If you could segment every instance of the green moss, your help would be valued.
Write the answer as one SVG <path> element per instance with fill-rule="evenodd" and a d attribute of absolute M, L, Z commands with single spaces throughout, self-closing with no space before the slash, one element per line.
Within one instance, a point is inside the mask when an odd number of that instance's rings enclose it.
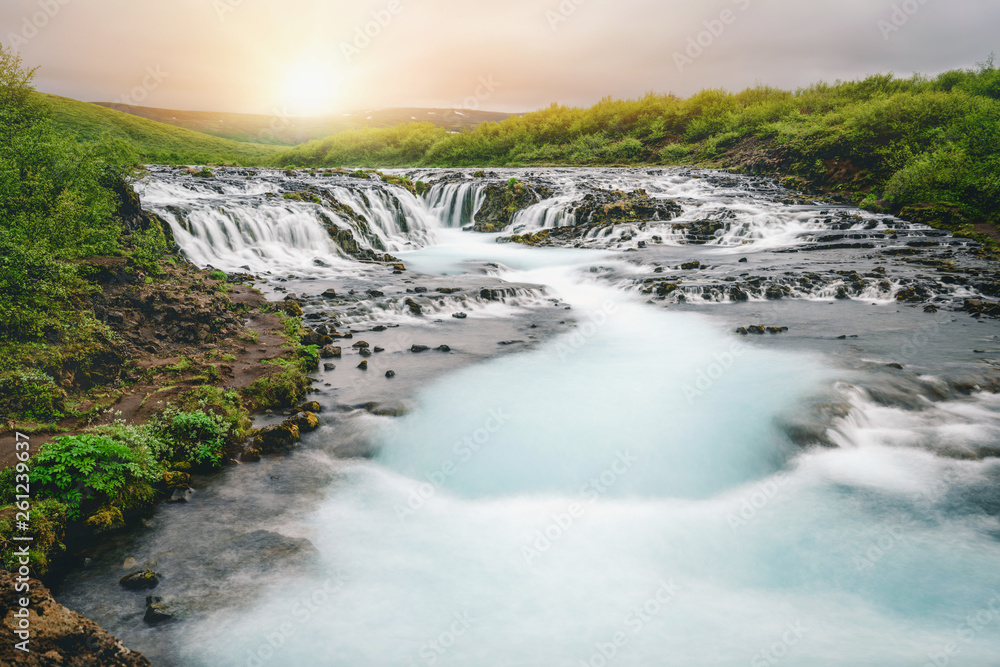
<path fill-rule="evenodd" d="M 29 527 L 27 531 L 17 530 L 17 513 L 19 509 L 13 505 L 0 508 L 0 546 L 4 567 L 14 572 L 19 565 L 18 559 L 14 554 L 15 546 L 21 546 L 23 542 L 14 543 L 14 536 L 24 537 L 29 536 L 33 538 L 29 552 L 30 567 L 34 576 L 41 577 L 48 573 L 54 557 L 65 551 L 64 536 L 67 523 L 67 508 L 56 500 L 52 499 L 35 500 L 31 505 Z"/>
<path fill-rule="evenodd" d="M 242 391 L 246 403 L 252 410 L 261 410 L 283 408 L 297 404 L 305 397 L 308 386 L 308 378 L 300 365 L 296 364 L 288 367 L 280 372 L 261 378 Z"/>

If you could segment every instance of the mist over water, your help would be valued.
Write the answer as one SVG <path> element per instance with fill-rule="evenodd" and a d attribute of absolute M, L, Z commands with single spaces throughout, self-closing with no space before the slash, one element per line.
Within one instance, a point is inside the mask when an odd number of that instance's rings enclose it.
<path fill-rule="evenodd" d="M 608 244 L 590 249 L 527 248 L 456 230 L 481 200 L 473 185 L 464 183 L 433 190 L 422 205 L 438 226 L 397 253 L 411 271 L 429 275 L 489 275 L 515 283 L 545 286 L 552 310 L 573 326 L 545 340 L 504 341 L 523 346 L 422 383 L 402 417 L 333 422 L 291 458 L 309 457 L 332 470 L 328 484 L 284 493 L 283 503 L 320 495 L 303 515 L 267 529 L 309 539 L 319 552 L 311 569 L 270 572 L 265 587 L 241 603 L 193 617 L 169 641 L 172 660 L 181 665 L 403 665 L 564 666 L 735 665 L 850 666 L 997 665 L 1000 654 L 1000 462 L 971 456 L 979 447 L 1000 445 L 1000 401 L 984 392 L 939 401 L 915 396 L 912 404 L 874 400 L 885 367 L 860 361 L 848 371 L 809 338 L 784 346 L 736 337 L 717 311 L 658 307 L 619 286 L 646 270 Z M 684 215 L 694 220 L 713 197 L 747 213 L 750 244 L 737 247 L 745 255 L 792 243 L 812 224 L 804 213 L 786 212 L 773 221 L 766 199 L 665 173 L 645 180 L 613 172 L 600 176 L 610 188 L 642 183 L 651 193 L 692 198 Z M 344 267 L 310 262 L 333 251 L 310 237 L 289 236 L 309 229 L 275 219 L 234 223 L 256 239 L 242 255 L 238 240 L 219 241 L 205 212 L 201 231 L 178 240 L 191 257 L 286 267 L 301 248 L 316 275 L 336 276 Z M 353 428 L 372 447 L 370 459 L 335 459 L 327 452 Z M 787 424 L 807 422 L 830 447 L 802 447 Z M 214 529 L 209 516 L 190 516 L 191 535 Z M 724 235 L 699 257 L 730 256 Z M 529 323 L 542 305 L 521 305 Z M 848 324 L 864 328 L 864 314 Z"/>

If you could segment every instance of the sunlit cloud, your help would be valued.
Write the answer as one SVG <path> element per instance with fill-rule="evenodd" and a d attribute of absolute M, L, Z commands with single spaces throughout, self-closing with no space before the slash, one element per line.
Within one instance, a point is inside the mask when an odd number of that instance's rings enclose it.
<path fill-rule="evenodd" d="M 513 0 L 503 3 L 470 3 L 464 0 L 375 0 L 354 2 L 317 0 L 173 0 L 168 3 L 124 0 L 6 0 L 0 7 L 0 39 L 19 48 L 28 63 L 41 66 L 36 83 L 41 90 L 89 101 L 112 101 L 139 87 L 149 67 L 170 71 L 170 78 L 149 93 L 144 105 L 190 109 L 268 113 L 285 108 L 290 113 L 312 115 L 393 106 L 452 107 L 474 96 L 484 76 L 502 84 L 483 103 L 483 108 L 511 111 L 529 110 L 555 102 L 587 106 L 605 96 L 636 97 L 650 91 L 689 94 L 706 87 L 740 89 L 758 83 L 793 88 L 821 79 L 832 81 L 888 71 L 903 75 L 972 66 L 998 48 L 994 27 L 1000 23 L 1000 4 L 989 0 L 911 3 L 917 9 L 900 18 L 898 0 L 845 0 L 835 3 L 804 3 L 799 0 L 718 0 L 712 4 L 691 0 Z M 691 61 L 678 66 L 678 54 Z"/>

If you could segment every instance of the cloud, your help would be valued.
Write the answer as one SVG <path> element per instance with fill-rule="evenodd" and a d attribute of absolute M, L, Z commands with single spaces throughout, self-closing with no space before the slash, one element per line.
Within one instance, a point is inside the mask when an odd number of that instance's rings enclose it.
<path fill-rule="evenodd" d="M 150 106 L 267 113 L 288 103 L 288 79 L 305 79 L 333 89 L 330 105 L 346 109 L 395 106 L 451 106 L 473 94 L 482 76 L 502 83 L 483 104 L 484 108 L 526 110 L 557 102 L 588 106 L 604 96 L 637 97 L 650 90 L 687 95 L 707 87 L 741 89 L 759 82 L 788 88 L 888 71 L 903 75 L 970 66 L 996 49 L 995 25 L 1000 24 L 1000 4 L 989 0 L 842 0 L 836 3 L 805 3 L 795 0 L 512 0 L 502 3 L 471 3 L 466 0 L 172 0 L 166 3 L 125 0 L 6 0 L 0 8 L 0 36 L 7 45 L 16 40 L 27 63 L 39 66 L 38 89 L 90 101 L 115 100 L 141 83 L 148 66 L 171 73 L 143 102 Z M 689 45 L 702 41 L 697 57 L 689 58 Z M 679 68 L 677 53 L 692 61 Z M 887 33 L 879 20 L 899 29 Z"/>

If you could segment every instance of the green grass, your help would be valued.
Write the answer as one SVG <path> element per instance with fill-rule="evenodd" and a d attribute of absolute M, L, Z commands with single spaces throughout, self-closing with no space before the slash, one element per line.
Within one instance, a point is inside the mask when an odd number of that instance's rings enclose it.
<path fill-rule="evenodd" d="M 154 121 L 101 106 L 55 96 L 37 93 L 50 106 L 52 119 L 59 133 L 73 137 L 82 142 L 98 141 L 106 134 L 126 142 L 131 146 L 141 161 L 145 163 L 187 164 L 226 164 L 257 165 L 266 163 L 280 150 L 280 146 L 234 141 Z"/>

